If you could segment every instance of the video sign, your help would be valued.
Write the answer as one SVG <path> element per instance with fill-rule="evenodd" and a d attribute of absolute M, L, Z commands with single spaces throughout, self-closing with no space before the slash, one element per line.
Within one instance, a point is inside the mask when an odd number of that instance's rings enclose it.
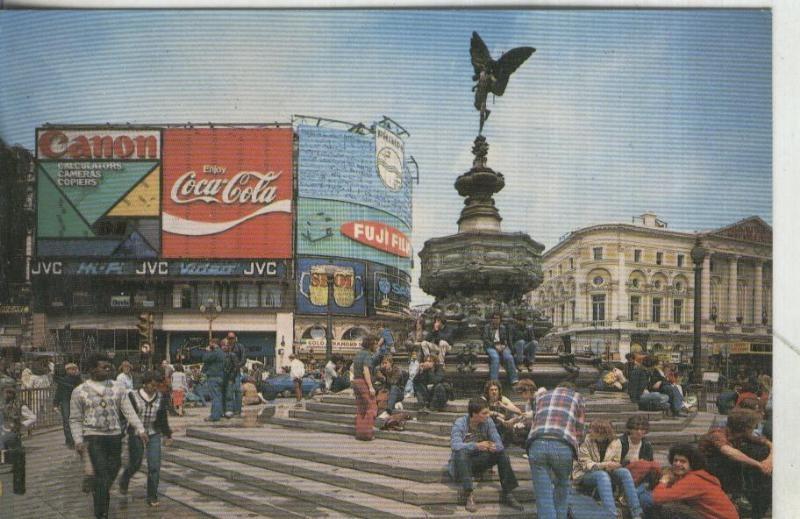
<path fill-rule="evenodd" d="M 349 315 L 366 316 L 366 271 L 364 263 L 351 261 L 316 258 L 298 258 L 297 263 L 297 313 L 302 314 L 327 314 L 329 310 L 332 315 Z M 329 299 L 328 278 L 328 270 L 333 278 L 333 284 L 332 299 Z"/>
<path fill-rule="evenodd" d="M 95 128 L 80 129 L 48 127 L 37 129 L 37 230 L 37 256 L 113 256 L 121 258 L 155 258 L 160 250 L 160 179 L 161 133 L 159 129 L 123 129 Z"/>
<path fill-rule="evenodd" d="M 247 128 L 224 129 L 167 129 L 164 133 L 164 163 L 162 201 L 162 256 L 166 258 L 292 258 L 292 215 L 293 181 L 292 160 L 293 134 L 290 128 L 251 129 Z"/>
<path fill-rule="evenodd" d="M 369 261 L 391 266 L 406 272 L 410 273 L 412 261 L 411 230 L 404 222 L 384 212 L 362 205 L 338 201 L 304 198 L 299 198 L 298 205 L 297 251 L 299 255 L 330 256 Z"/>

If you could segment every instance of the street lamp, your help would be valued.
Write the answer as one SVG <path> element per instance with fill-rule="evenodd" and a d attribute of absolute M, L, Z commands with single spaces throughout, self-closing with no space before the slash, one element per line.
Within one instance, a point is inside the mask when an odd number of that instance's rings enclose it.
<path fill-rule="evenodd" d="M 702 324 L 702 303 L 701 299 L 702 291 L 702 272 L 704 259 L 707 252 L 701 245 L 699 237 L 691 251 L 691 257 L 694 264 L 694 311 L 693 360 L 692 383 L 699 396 L 699 404 L 701 408 L 705 407 L 703 387 L 703 378 L 701 366 L 702 360 L 701 340 Z"/>
<path fill-rule="evenodd" d="M 199 310 L 208 321 L 208 344 L 210 345 L 212 341 L 212 323 L 222 313 L 222 308 L 220 304 L 216 303 L 213 298 L 209 298 L 205 304 L 200 305 Z"/>

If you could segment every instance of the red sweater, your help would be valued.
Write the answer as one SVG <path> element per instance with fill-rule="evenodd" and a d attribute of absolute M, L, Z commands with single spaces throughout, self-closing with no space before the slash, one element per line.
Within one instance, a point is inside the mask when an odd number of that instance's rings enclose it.
<path fill-rule="evenodd" d="M 690 507 L 707 519 L 739 519 L 738 511 L 722 489 L 718 479 L 704 470 L 689 471 L 687 475 L 670 485 L 659 484 L 653 491 L 652 496 L 656 504 L 664 504 L 678 501 Z"/>

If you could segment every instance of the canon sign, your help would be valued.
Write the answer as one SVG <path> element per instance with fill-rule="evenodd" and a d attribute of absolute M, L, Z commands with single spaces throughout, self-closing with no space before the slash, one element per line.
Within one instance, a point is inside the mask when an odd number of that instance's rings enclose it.
<path fill-rule="evenodd" d="M 101 159 L 124 160 L 158 159 L 160 154 L 160 132 L 156 130 L 77 130 L 39 129 L 37 143 L 37 155 L 38 159 L 82 160 Z"/>

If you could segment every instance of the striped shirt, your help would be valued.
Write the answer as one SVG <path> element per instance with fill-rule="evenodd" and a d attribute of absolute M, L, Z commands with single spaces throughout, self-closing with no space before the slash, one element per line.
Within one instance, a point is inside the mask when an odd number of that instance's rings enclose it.
<path fill-rule="evenodd" d="M 568 388 L 557 387 L 553 390 L 540 394 L 536 398 L 534 421 L 528 439 L 528 444 L 538 438 L 551 438 L 561 440 L 567 443 L 573 448 L 573 452 L 577 453 L 585 431 L 585 408 L 584 401 L 580 393 Z"/>

